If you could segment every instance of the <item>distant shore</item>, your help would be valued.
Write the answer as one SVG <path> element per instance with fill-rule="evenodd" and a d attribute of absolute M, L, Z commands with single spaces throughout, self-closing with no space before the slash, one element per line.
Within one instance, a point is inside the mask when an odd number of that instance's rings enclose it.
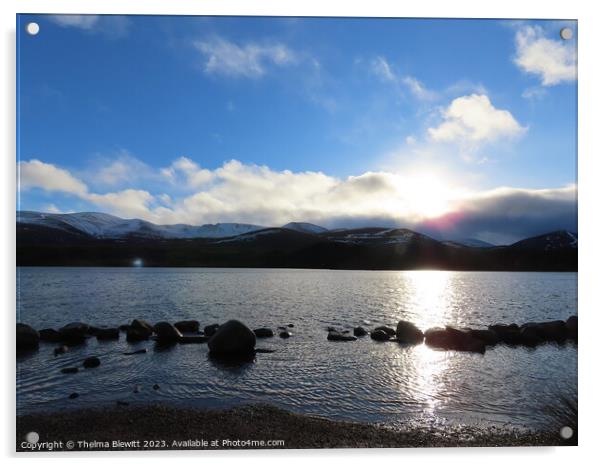
<path fill-rule="evenodd" d="M 52 442 L 53 451 L 193 449 L 330 448 L 361 448 L 445 447 L 524 446 L 555 446 L 575 444 L 575 440 L 564 442 L 556 431 L 527 431 L 503 427 L 428 427 L 412 426 L 403 430 L 394 430 L 375 424 L 335 421 L 313 416 L 296 414 L 268 405 L 249 405 L 221 410 L 190 409 L 155 404 L 143 406 L 120 406 L 17 416 L 17 451 L 48 451 L 44 447 L 39 450 L 24 440 L 29 432 L 39 432 L 39 443 Z"/>

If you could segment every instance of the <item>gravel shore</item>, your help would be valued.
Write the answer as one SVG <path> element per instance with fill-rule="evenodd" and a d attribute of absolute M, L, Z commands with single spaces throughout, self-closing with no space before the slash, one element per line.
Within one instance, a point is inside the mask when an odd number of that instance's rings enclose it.
<path fill-rule="evenodd" d="M 49 446 L 56 451 L 191 449 L 292 448 L 389 448 L 412 447 L 549 446 L 575 444 L 575 442 L 563 442 L 557 432 L 539 432 L 516 430 L 511 428 L 458 426 L 453 428 L 431 427 L 410 427 L 406 430 L 394 430 L 372 424 L 334 421 L 318 417 L 296 414 L 272 406 L 262 405 L 248 405 L 225 410 L 184 409 L 164 405 L 124 406 L 17 416 L 17 451 L 48 451 Z M 38 448 L 25 441 L 30 432 L 39 432 Z"/>

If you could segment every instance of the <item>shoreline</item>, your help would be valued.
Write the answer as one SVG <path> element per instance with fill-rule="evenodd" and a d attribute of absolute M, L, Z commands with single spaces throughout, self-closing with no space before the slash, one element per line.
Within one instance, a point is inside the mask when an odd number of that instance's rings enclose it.
<path fill-rule="evenodd" d="M 177 449 L 197 450 L 210 449 L 251 449 L 364 448 L 459 447 L 524 446 L 557 446 L 578 444 L 576 437 L 568 441 L 563 440 L 558 432 L 548 431 L 521 430 L 510 427 L 479 427 L 460 425 L 453 427 L 412 427 L 394 430 L 378 424 L 332 420 L 322 417 L 294 413 L 269 405 L 245 405 L 227 409 L 182 408 L 163 404 L 149 404 L 141 406 L 117 406 L 88 408 L 70 411 L 22 415 L 16 417 L 16 451 L 48 451 L 48 447 L 39 446 L 52 441 L 52 451 L 172 450 Z M 39 432 L 38 448 L 24 440 L 29 432 Z"/>

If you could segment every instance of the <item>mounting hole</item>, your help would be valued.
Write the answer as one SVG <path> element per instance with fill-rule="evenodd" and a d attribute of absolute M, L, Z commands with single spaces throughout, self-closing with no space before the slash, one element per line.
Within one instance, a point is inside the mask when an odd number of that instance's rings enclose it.
<path fill-rule="evenodd" d="M 568 40 L 572 39 L 573 35 L 573 32 L 571 28 L 565 27 L 560 30 L 560 37 L 564 40 Z"/>
<path fill-rule="evenodd" d="M 563 439 L 567 440 L 571 438 L 573 435 L 573 430 L 572 428 L 568 426 L 563 426 L 560 431 L 560 435 Z"/>
<path fill-rule="evenodd" d="M 34 36 L 38 34 L 40 29 L 39 24 L 35 22 L 31 22 L 26 25 L 26 32 L 30 35 Z"/>

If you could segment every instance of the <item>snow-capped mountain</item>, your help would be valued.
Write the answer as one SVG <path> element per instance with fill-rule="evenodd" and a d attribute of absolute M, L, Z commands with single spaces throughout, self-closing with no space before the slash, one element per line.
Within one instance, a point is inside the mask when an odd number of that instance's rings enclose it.
<path fill-rule="evenodd" d="M 208 224 L 200 226 L 195 226 L 182 224 L 168 225 L 158 225 L 139 219 L 123 219 L 109 214 L 90 212 L 66 214 L 57 214 L 21 211 L 17 213 L 17 223 L 24 224 L 31 224 L 66 231 L 71 231 L 75 230 L 97 238 L 115 239 L 134 236 L 138 237 L 171 239 L 182 238 L 217 238 L 234 236 L 263 229 L 264 227 L 255 225 L 235 223 L 228 223 Z"/>
<path fill-rule="evenodd" d="M 550 251 L 569 248 L 575 250 L 578 246 L 578 238 L 577 233 L 561 230 L 522 240 L 513 244 L 512 247 L 519 248 L 537 249 L 543 251 Z"/>
<path fill-rule="evenodd" d="M 324 233 L 328 231 L 328 229 L 311 223 L 303 222 L 290 222 L 280 228 L 286 229 L 293 230 L 304 233 L 319 234 Z"/>

